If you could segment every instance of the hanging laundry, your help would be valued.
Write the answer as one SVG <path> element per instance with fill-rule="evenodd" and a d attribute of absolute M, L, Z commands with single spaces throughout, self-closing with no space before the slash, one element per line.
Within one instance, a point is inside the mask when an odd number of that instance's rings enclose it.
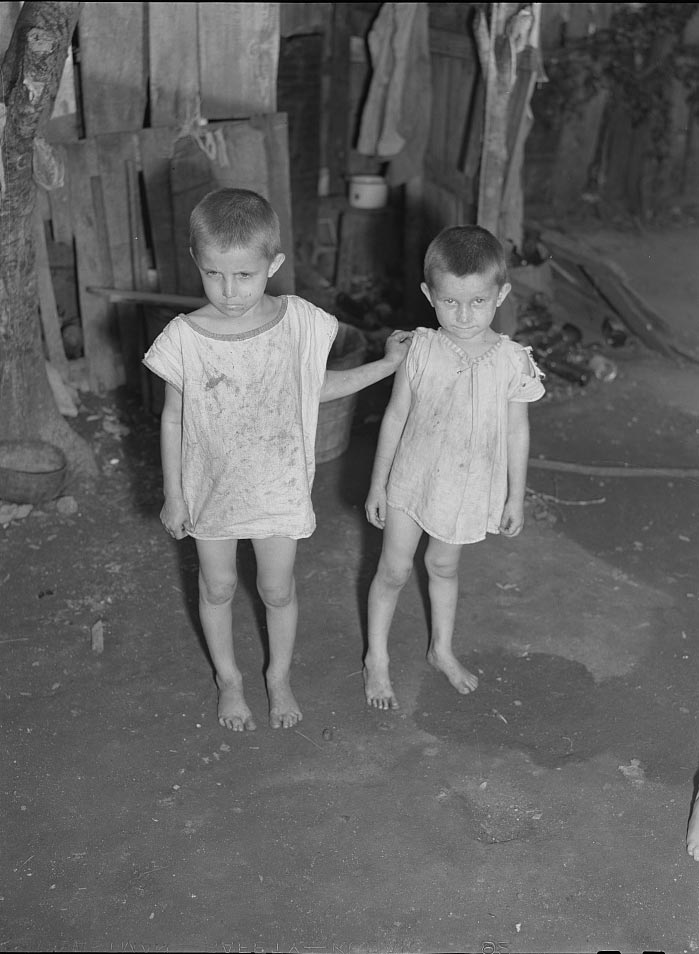
<path fill-rule="evenodd" d="M 369 33 L 368 41 L 373 73 L 366 102 L 362 114 L 356 151 L 364 155 L 385 159 L 388 163 L 386 178 L 390 185 L 398 185 L 420 173 L 429 135 L 431 111 L 431 68 L 429 46 L 428 3 L 384 3 Z"/>

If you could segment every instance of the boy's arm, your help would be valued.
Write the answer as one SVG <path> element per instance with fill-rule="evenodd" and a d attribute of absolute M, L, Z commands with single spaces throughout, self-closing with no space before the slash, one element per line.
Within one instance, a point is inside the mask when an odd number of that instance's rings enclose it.
<path fill-rule="evenodd" d="M 320 396 L 321 403 L 340 398 L 357 392 L 385 378 L 394 373 L 406 356 L 412 336 L 411 332 L 397 330 L 391 333 L 386 342 L 384 358 L 351 369 L 334 371 L 326 370 L 325 377 Z"/>
<path fill-rule="evenodd" d="M 161 521 L 168 532 L 177 540 L 187 536 L 183 526 L 188 515 L 182 492 L 181 481 L 182 411 L 182 397 L 179 391 L 166 381 L 164 406 L 161 416 L 160 435 L 164 502 L 160 515 Z"/>
<path fill-rule="evenodd" d="M 529 437 L 528 404 L 524 402 L 510 401 L 508 405 L 508 433 L 507 437 L 508 475 L 508 494 L 499 530 L 505 535 L 511 537 L 517 536 L 521 532 L 524 522 L 524 503 L 526 488 L 526 480 L 529 451 Z"/>
<path fill-rule="evenodd" d="M 385 523 L 386 511 L 386 486 L 395 455 L 409 412 L 411 400 L 410 388 L 404 364 L 396 372 L 391 397 L 382 421 L 375 455 L 369 492 L 365 505 L 367 519 L 373 525 L 382 529 Z"/>

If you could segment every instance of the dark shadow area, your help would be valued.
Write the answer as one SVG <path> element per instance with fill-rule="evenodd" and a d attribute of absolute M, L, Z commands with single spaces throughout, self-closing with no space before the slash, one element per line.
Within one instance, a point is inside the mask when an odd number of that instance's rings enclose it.
<path fill-rule="evenodd" d="M 361 528 L 361 544 L 356 589 L 357 601 L 361 623 L 363 643 L 362 656 L 367 650 L 367 608 L 369 588 L 377 568 L 382 546 L 382 531 L 372 526 L 365 516 L 365 501 L 369 491 L 373 464 L 382 416 L 390 396 L 393 378 L 389 379 L 367 389 L 359 394 L 349 447 L 341 457 L 321 467 L 334 467 L 337 475 L 337 487 L 342 504 L 357 510 Z M 424 562 L 424 556 L 429 538 L 424 534 L 417 548 L 414 564 L 425 612 L 426 630 L 429 636 L 429 611 L 428 580 Z"/>
<path fill-rule="evenodd" d="M 463 662 L 480 677 L 478 691 L 458 699 L 441 691 L 442 680 L 438 672 L 425 680 L 417 707 L 417 725 L 441 739 L 472 744 L 482 752 L 515 749 L 526 752 L 533 762 L 548 769 L 588 760 L 601 753 L 613 751 L 624 763 L 618 769 L 632 782 L 658 781 L 679 785 L 687 779 L 687 766 L 683 763 L 684 755 L 675 745 L 675 740 L 683 731 L 687 716 L 674 707 L 663 686 L 640 685 L 634 675 L 597 682 L 583 663 L 544 653 L 526 653 L 516 657 L 499 650 L 488 653 L 473 651 Z"/>
<path fill-rule="evenodd" d="M 116 390 L 105 397 L 88 394 L 82 396 L 83 409 L 74 423 L 75 430 L 88 440 L 100 460 L 107 461 L 110 467 L 99 480 L 95 492 L 96 497 L 106 492 L 113 504 L 120 505 L 143 523 L 144 532 L 165 533 L 160 524 L 159 516 L 163 501 L 159 418 L 144 407 L 140 397 L 124 387 Z M 176 548 L 179 579 L 172 582 L 179 584 L 191 630 L 195 632 L 203 654 L 210 659 L 199 617 L 198 604 L 198 559 L 195 540 L 188 537 L 170 544 Z M 249 595 L 254 608 L 256 627 L 263 650 L 263 670 L 268 665 L 269 653 L 264 607 L 257 592 L 255 555 L 250 540 L 240 540 L 237 554 L 238 590 L 233 606 L 234 628 L 237 599 L 244 593 Z M 119 477 L 119 499 L 110 491 L 112 468 L 114 481 Z"/>

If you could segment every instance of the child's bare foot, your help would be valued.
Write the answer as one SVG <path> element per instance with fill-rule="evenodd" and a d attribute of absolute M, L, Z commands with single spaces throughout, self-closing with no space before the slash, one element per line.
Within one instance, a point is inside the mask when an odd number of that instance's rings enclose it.
<path fill-rule="evenodd" d="M 267 687 L 269 702 L 269 720 L 271 728 L 291 728 L 303 719 L 301 710 L 293 695 L 288 679 L 274 680 L 267 676 Z"/>
<path fill-rule="evenodd" d="M 694 860 L 699 861 L 699 811 L 698 802 L 695 800 L 693 807 L 692 814 L 689 821 L 687 832 L 686 844 L 688 853 Z"/>
<path fill-rule="evenodd" d="M 463 666 L 451 652 L 437 652 L 431 648 L 427 654 L 427 660 L 433 667 L 442 672 L 457 691 L 462 694 L 467 694 L 475 690 L 478 685 L 478 678 Z"/>
<path fill-rule="evenodd" d="M 363 671 L 366 701 L 369 706 L 380 709 L 399 709 L 399 703 L 393 691 L 389 676 L 388 662 L 378 664 L 366 658 Z"/>
<path fill-rule="evenodd" d="M 238 681 L 224 683 L 217 680 L 218 690 L 218 721 L 221 726 L 236 731 L 255 730 L 256 726 L 250 710 L 245 701 L 242 688 L 242 683 Z"/>

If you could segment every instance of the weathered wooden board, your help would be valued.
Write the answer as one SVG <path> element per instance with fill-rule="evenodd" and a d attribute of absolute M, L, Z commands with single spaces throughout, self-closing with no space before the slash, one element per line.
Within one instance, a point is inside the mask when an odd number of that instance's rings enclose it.
<path fill-rule="evenodd" d="M 159 289 L 163 292 L 175 293 L 177 289 L 177 272 L 171 187 L 170 180 L 170 165 L 176 140 L 179 134 L 177 128 L 163 126 L 144 130 L 138 134 L 146 202 L 145 214 L 149 225 Z"/>
<path fill-rule="evenodd" d="M 587 289 L 620 317 L 628 329 L 649 347 L 669 357 L 677 358 L 679 354 L 695 361 L 699 359 L 697 350 L 677 336 L 663 319 L 631 285 L 623 269 L 614 261 L 601 256 L 586 243 L 552 230 L 544 230 L 539 237 L 551 254 L 553 265 L 562 264 L 561 271 L 568 282 L 575 282 L 578 275 L 582 274 L 588 283 Z"/>
<path fill-rule="evenodd" d="M 69 48 L 51 116 L 45 130 L 45 138 L 52 143 L 63 141 L 74 141 L 80 137 L 80 122 L 77 103 L 75 69 L 72 49 Z"/>
<path fill-rule="evenodd" d="M 213 136 L 218 145 L 212 164 L 213 175 L 218 186 L 250 189 L 269 198 L 269 189 L 270 173 L 265 143 L 267 131 L 267 123 L 261 127 L 252 122 L 234 122 L 218 125 L 214 128 Z"/>
<path fill-rule="evenodd" d="M 275 113 L 276 107 L 277 66 L 279 51 L 279 3 L 206 2 L 197 4 L 201 108 L 202 116 L 210 120 L 217 120 L 249 117 L 261 113 Z"/>
<path fill-rule="evenodd" d="M 126 132 L 104 135 L 95 137 L 99 173 L 106 216 L 107 232 L 115 287 L 130 288 L 134 287 L 134 278 L 131 246 L 132 242 L 132 230 L 129 216 L 127 170 L 126 162 L 130 161 L 140 163 L 137 134 Z"/>
<path fill-rule="evenodd" d="M 73 238 L 73 228 L 71 215 L 70 198 L 69 173 L 67 167 L 67 157 L 65 149 L 61 144 L 53 144 L 52 147 L 58 161 L 63 165 L 64 171 L 63 185 L 45 192 L 49 204 L 52 229 L 52 234 L 54 241 L 67 244 L 72 244 Z"/>
<path fill-rule="evenodd" d="M 44 220 L 38 205 L 35 214 L 35 263 L 41 322 L 48 359 L 64 380 L 68 381 L 68 364 L 61 335 L 60 322 L 52 280 L 47 248 Z"/>
<path fill-rule="evenodd" d="M 139 141 L 136 133 L 124 132 L 95 137 L 97 154 L 114 286 L 121 288 L 142 288 L 147 284 L 145 238 L 138 189 L 138 172 L 140 165 Z M 143 354 L 140 348 L 139 333 L 140 316 L 135 306 L 123 303 L 115 305 L 120 336 L 122 357 L 127 387 L 137 392 L 140 387 L 140 365 Z"/>
<path fill-rule="evenodd" d="M 216 187 L 211 161 L 192 135 L 178 139 L 174 144 L 172 158 L 170 164 L 170 182 L 172 198 L 172 213 L 174 248 L 177 277 L 176 291 L 183 295 L 196 295 L 202 293 L 200 275 L 189 254 L 189 217 L 194 206 L 210 191 Z"/>
<path fill-rule="evenodd" d="M 265 129 L 265 147 L 269 172 L 268 190 L 265 194 L 277 213 L 280 223 L 281 244 L 286 256 L 286 261 L 270 281 L 269 288 L 272 294 L 293 294 L 295 290 L 294 248 L 291 199 L 290 170 L 287 118 L 285 114 L 278 113 L 271 115 L 254 117 L 251 121 L 252 128 Z"/>
<path fill-rule="evenodd" d="M 332 20 L 329 28 L 330 57 L 325 66 L 326 74 L 321 131 L 321 155 L 329 171 L 328 194 L 343 194 L 346 186 L 345 179 L 350 141 L 350 132 L 348 118 L 350 114 L 350 4 L 342 3 L 332 3 Z"/>
<path fill-rule="evenodd" d="M 82 8 L 79 19 L 81 84 L 85 135 L 90 136 L 122 131 L 139 130 L 143 127 L 147 97 L 144 49 L 144 3 L 87 0 Z"/>
<path fill-rule="evenodd" d="M 483 98 L 478 89 L 480 72 L 475 46 L 470 36 L 453 33 L 441 29 L 429 28 L 432 77 L 432 107 L 430 137 L 424 163 L 425 229 L 426 236 L 445 227 L 471 221 L 475 216 L 475 197 L 477 170 L 480 159 L 480 132 L 482 125 Z"/>
<path fill-rule="evenodd" d="M 189 136 L 175 141 L 170 171 L 173 217 L 173 231 L 176 249 L 177 277 L 177 292 L 186 295 L 201 294 L 201 284 L 199 274 L 189 254 L 189 217 L 194 206 L 210 190 L 222 187 L 251 189 L 266 197 L 279 215 L 282 246 L 288 259 L 270 281 L 269 289 L 272 294 L 294 293 L 293 244 L 286 117 L 281 114 L 254 117 L 250 120 L 209 125 L 195 137 Z"/>
<path fill-rule="evenodd" d="M 124 383 L 125 377 L 115 310 L 102 298 L 89 292 L 89 286 L 113 286 L 113 281 L 95 145 L 94 140 L 85 140 L 75 143 L 65 144 L 66 172 L 68 178 L 72 221 L 72 232 L 75 238 L 79 302 L 89 383 L 92 390 L 99 392 L 116 388 Z"/>
<path fill-rule="evenodd" d="M 21 4 L 20 0 L 8 0 L 0 3 L 0 61 L 1 61 L 9 45 L 14 27 L 21 8 Z"/>
<path fill-rule="evenodd" d="M 313 34 L 287 38 L 282 41 L 280 49 L 278 105 L 280 112 L 286 112 L 288 123 L 289 162 L 290 166 L 292 213 L 295 224 L 295 251 L 299 258 L 309 262 L 316 240 L 319 201 L 318 190 L 321 157 L 322 75 L 324 45 L 322 36 Z"/>
<path fill-rule="evenodd" d="M 150 92 L 150 122 L 152 127 L 167 126 L 174 124 L 185 125 L 199 114 L 199 72 L 197 34 L 197 3 L 185 2 L 148 2 L 148 24 Z"/>
<path fill-rule="evenodd" d="M 331 28 L 333 13 L 333 8 L 343 5 L 329 2 L 279 2 L 280 12 L 280 35 L 283 37 L 321 33 Z"/>

